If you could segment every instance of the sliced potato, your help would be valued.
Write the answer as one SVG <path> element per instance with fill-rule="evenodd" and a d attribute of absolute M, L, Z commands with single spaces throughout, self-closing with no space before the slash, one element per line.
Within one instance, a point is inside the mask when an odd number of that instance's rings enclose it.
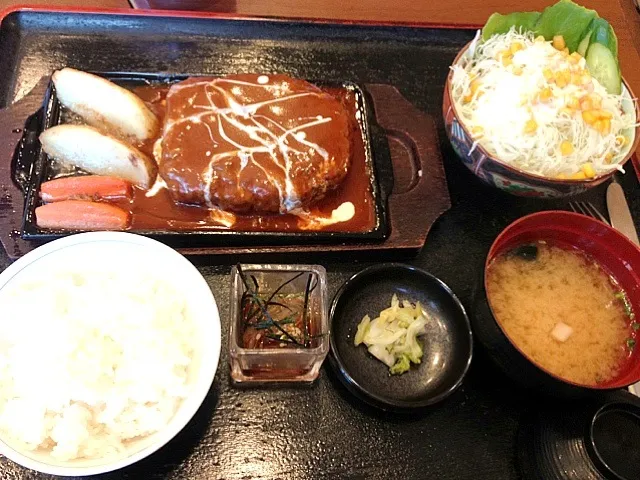
<path fill-rule="evenodd" d="M 45 153 L 59 161 L 76 166 L 90 173 L 117 177 L 128 181 L 143 188 L 149 188 L 155 180 L 157 173 L 157 165 L 154 160 L 138 150 L 113 137 L 103 134 L 93 127 L 67 124 L 53 127 L 44 131 L 40 136 L 40 142 Z"/>
<path fill-rule="evenodd" d="M 52 77 L 58 99 L 62 105 L 80 116 L 88 123 L 96 127 L 105 129 L 120 137 L 142 141 L 152 138 L 158 134 L 160 125 L 156 116 L 141 99 L 131 92 L 101 77 L 70 68 L 64 68 L 53 73 Z"/>

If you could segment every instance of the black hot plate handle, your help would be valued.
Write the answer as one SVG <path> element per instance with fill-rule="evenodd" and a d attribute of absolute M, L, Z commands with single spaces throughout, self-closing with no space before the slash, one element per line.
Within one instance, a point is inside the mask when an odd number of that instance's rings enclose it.
<path fill-rule="evenodd" d="M 18 188 L 24 193 L 38 148 L 37 137 L 41 128 L 42 107 L 49 81 L 49 77 L 43 77 L 24 97 L 6 108 L 0 110 L 0 138 L 4 139 L 0 146 L 0 184 L 3 192 L 6 196 L 7 183 L 12 180 Z"/>
<path fill-rule="evenodd" d="M 16 251 L 27 251 L 33 247 L 26 244 L 19 236 L 24 208 L 24 193 L 25 183 L 28 179 L 35 154 L 29 155 L 38 149 L 37 140 L 40 122 L 40 113 L 49 82 L 49 77 L 43 77 L 24 97 L 6 108 L 0 110 L 0 165 L 0 239 L 10 256 Z"/>

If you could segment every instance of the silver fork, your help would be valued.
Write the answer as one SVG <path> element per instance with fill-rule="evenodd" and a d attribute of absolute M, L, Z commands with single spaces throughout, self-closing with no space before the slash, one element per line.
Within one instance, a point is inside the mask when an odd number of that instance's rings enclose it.
<path fill-rule="evenodd" d="M 578 201 L 574 202 L 570 202 L 569 205 L 572 211 L 588 216 L 595 218 L 603 222 L 608 225 L 610 225 L 610 223 L 604 215 L 590 202 Z"/>

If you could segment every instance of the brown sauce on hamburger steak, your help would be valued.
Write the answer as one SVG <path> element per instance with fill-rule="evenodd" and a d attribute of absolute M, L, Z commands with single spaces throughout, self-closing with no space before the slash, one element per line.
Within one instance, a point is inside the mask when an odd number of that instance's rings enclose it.
<path fill-rule="evenodd" d="M 168 185 L 152 194 L 135 188 L 133 202 L 128 207 L 132 213 L 131 230 L 204 230 L 227 229 L 242 231 L 290 231 L 317 230 L 345 232 L 365 232 L 376 226 L 375 208 L 362 133 L 357 117 L 357 104 L 354 91 L 344 88 L 319 88 L 305 81 L 282 75 L 243 74 L 220 78 L 194 77 L 172 85 L 152 85 L 134 88 L 134 92 L 147 103 L 163 122 L 162 140 L 147 142 L 137 147 L 158 159 L 160 178 Z M 338 223 L 316 225 L 288 212 L 302 208 L 312 217 L 327 217 L 344 202 L 352 202 L 356 214 L 349 220 Z"/>
<path fill-rule="evenodd" d="M 311 205 L 344 180 L 350 164 L 350 124 L 347 111 L 337 99 L 308 82 L 282 75 L 258 75 L 252 74 L 215 78 L 192 78 L 171 86 L 166 98 L 166 113 L 161 144 L 160 173 L 174 198 L 182 203 L 207 205 L 238 213 L 286 213 L 294 209 Z"/>

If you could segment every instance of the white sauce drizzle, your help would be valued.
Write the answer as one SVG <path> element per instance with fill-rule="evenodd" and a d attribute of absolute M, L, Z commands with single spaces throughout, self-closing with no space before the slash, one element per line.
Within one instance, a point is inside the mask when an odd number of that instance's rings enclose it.
<path fill-rule="evenodd" d="M 243 170 L 250 164 L 262 171 L 269 182 L 277 188 L 279 195 L 281 213 L 289 212 L 299 207 L 301 202 L 292 180 L 293 154 L 296 161 L 316 152 L 327 162 L 330 154 L 321 146 L 307 140 L 305 129 L 331 122 L 332 118 L 319 115 L 313 120 L 288 129 L 271 118 L 255 113 L 262 107 L 287 101 L 298 98 L 310 96 L 319 96 L 322 92 L 307 92 L 285 95 L 290 86 L 284 82 L 280 85 L 268 84 L 270 78 L 264 75 L 257 78 L 259 84 L 229 79 L 219 79 L 172 86 L 168 97 L 185 88 L 199 87 L 205 84 L 205 92 L 209 105 L 197 105 L 192 107 L 203 111 L 165 123 L 163 136 L 167 136 L 171 130 L 185 122 L 202 123 L 206 125 L 211 143 L 217 148 L 209 122 L 203 121 L 205 117 L 216 116 L 219 135 L 236 149 L 211 155 L 209 164 L 201 174 L 205 185 L 205 199 L 210 209 L 214 206 L 211 196 L 211 186 L 213 179 L 213 170 L 216 163 L 224 159 L 240 158 L 239 178 Z M 240 96 L 241 92 L 240 86 L 256 87 L 272 90 L 278 95 L 283 95 L 277 98 L 245 105 L 237 102 L 233 95 Z M 254 153 L 268 153 L 274 165 L 283 170 L 284 184 L 278 176 L 271 175 L 266 167 L 254 157 Z M 225 123 L 245 133 L 259 145 L 244 145 L 232 140 L 225 130 Z M 215 105 L 212 97 L 213 89 L 225 99 L 227 107 L 221 108 Z M 308 148 L 300 151 L 288 144 L 291 138 Z M 235 85 L 231 90 L 232 94 L 218 85 L 222 83 L 230 83 Z M 254 126 L 241 122 L 241 119 L 250 119 Z M 261 123 L 259 119 L 266 119 L 269 124 Z M 281 152 L 283 163 L 276 153 Z"/>
<path fill-rule="evenodd" d="M 299 217 L 299 228 L 303 230 L 316 230 L 319 228 L 324 227 L 338 223 L 342 223 L 351 220 L 355 215 L 355 205 L 351 202 L 344 202 L 339 206 L 333 210 L 331 216 L 326 217 L 311 213 L 307 210 L 299 209 L 292 211 L 291 213 Z"/>
<path fill-rule="evenodd" d="M 159 193 L 162 190 L 167 188 L 167 185 L 165 181 L 158 175 L 155 182 L 151 188 L 146 192 L 145 191 L 145 196 L 149 198 L 153 197 Z"/>
<path fill-rule="evenodd" d="M 162 138 L 160 138 L 154 142 L 153 149 L 153 155 L 155 159 L 157 164 L 160 165 L 162 158 Z"/>

